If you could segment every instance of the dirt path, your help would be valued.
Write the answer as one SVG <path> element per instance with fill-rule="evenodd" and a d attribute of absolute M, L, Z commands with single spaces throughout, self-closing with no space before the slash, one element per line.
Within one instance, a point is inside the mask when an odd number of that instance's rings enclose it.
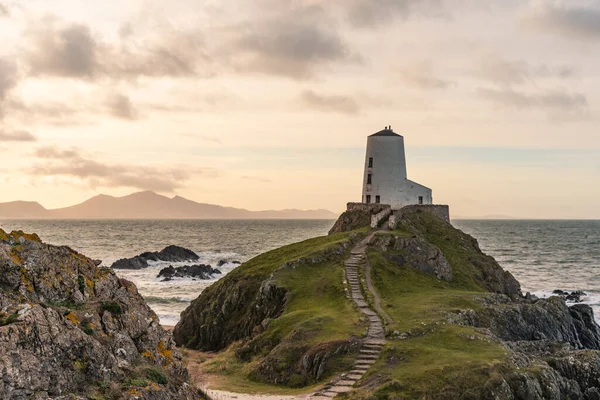
<path fill-rule="evenodd" d="M 385 335 L 381 318 L 367 303 L 362 293 L 360 279 L 361 271 L 366 277 L 366 288 L 375 299 L 376 307 L 387 319 L 387 314 L 380 308 L 379 299 L 370 280 L 370 265 L 366 257 L 366 249 L 368 244 L 377 232 L 375 231 L 370 234 L 351 250 L 351 254 L 344 264 L 349 290 L 349 297 L 355 302 L 359 309 L 369 320 L 370 324 L 367 332 L 367 336 L 363 341 L 353 369 L 328 383 L 311 398 L 316 399 L 327 399 L 336 397 L 338 394 L 352 391 L 355 383 L 362 378 L 369 369 L 378 359 L 385 343 Z"/>

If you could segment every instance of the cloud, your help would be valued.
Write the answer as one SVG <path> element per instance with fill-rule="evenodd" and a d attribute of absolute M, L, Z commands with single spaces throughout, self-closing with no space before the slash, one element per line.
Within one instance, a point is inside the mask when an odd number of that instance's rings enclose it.
<path fill-rule="evenodd" d="M 120 38 L 120 42 L 112 43 L 104 42 L 85 25 L 65 23 L 56 19 L 47 18 L 41 21 L 35 21 L 26 32 L 27 46 L 26 59 L 31 76 L 52 76 L 93 80 L 101 78 L 132 80 L 141 77 L 170 77 L 205 76 L 199 72 L 198 65 L 208 60 L 203 48 L 202 36 L 195 32 L 185 32 L 175 29 L 164 29 L 157 35 L 136 37 L 131 35 Z"/>
<path fill-rule="evenodd" d="M 75 24 L 63 26 L 55 21 L 46 20 L 40 28 L 28 31 L 28 36 L 32 37 L 35 46 L 28 54 L 28 62 L 31 74 L 35 76 L 44 75 L 67 77 L 91 78 L 99 74 L 102 64 L 98 61 L 99 46 L 88 27 L 80 24 Z"/>
<path fill-rule="evenodd" d="M 431 61 L 427 60 L 400 68 L 400 75 L 405 84 L 424 89 L 444 89 L 450 86 L 451 82 L 443 80 L 435 76 Z"/>
<path fill-rule="evenodd" d="M 597 6 L 577 6 L 562 4 L 556 2 L 542 1 L 540 0 L 533 3 L 521 13 L 520 22 L 524 27 L 573 39 L 584 40 L 600 40 L 600 8 Z"/>
<path fill-rule="evenodd" d="M 3 115 L 4 103 L 7 98 L 9 91 L 13 89 L 17 85 L 18 81 L 18 72 L 16 64 L 6 59 L 0 58 L 0 119 Z"/>
<path fill-rule="evenodd" d="M 37 141 L 37 138 L 29 132 L 20 130 L 18 131 L 6 131 L 0 130 L 0 142 L 33 142 Z"/>
<path fill-rule="evenodd" d="M 288 8 L 282 6 L 274 13 L 268 13 L 264 17 L 246 21 L 240 24 L 229 27 L 223 32 L 229 37 L 219 53 L 233 69 L 239 72 L 250 72 L 281 76 L 296 79 L 306 79 L 315 76 L 318 69 L 342 61 L 353 62 L 358 58 L 353 55 L 340 35 L 335 29 L 335 22 L 331 20 L 323 8 L 316 6 L 296 6 L 288 5 Z"/>
<path fill-rule="evenodd" d="M 138 112 L 134 107 L 131 101 L 127 96 L 121 94 L 117 94 L 110 97 L 107 102 L 107 107 L 109 114 L 115 117 L 122 119 L 129 120 L 133 120 L 137 118 Z"/>
<path fill-rule="evenodd" d="M 54 147 L 41 147 L 33 154 L 41 161 L 30 168 L 28 172 L 35 176 L 60 176 L 78 179 L 94 187 L 117 188 L 132 188 L 137 189 L 170 192 L 182 187 L 195 175 L 200 174 L 207 176 L 216 175 L 214 170 L 184 167 L 178 168 L 143 167 L 118 164 L 105 164 L 89 158 L 83 155 L 80 149 L 61 149 Z"/>
<path fill-rule="evenodd" d="M 447 10 L 445 9 L 443 0 L 341 0 L 340 4 L 346 11 L 348 20 L 353 26 L 361 28 L 372 28 L 385 26 L 396 18 L 405 19 L 414 16 L 435 16 L 433 17 L 447 16 Z"/>
<path fill-rule="evenodd" d="M 477 93 L 483 98 L 497 105 L 520 110 L 527 109 L 539 109 L 548 111 L 557 115 L 563 115 L 582 116 L 587 114 L 589 105 L 586 96 L 579 93 L 569 93 L 561 91 L 552 91 L 528 94 L 510 89 L 494 89 L 480 88 Z"/>
<path fill-rule="evenodd" d="M 322 112 L 332 112 L 353 115 L 360 113 L 360 108 L 356 101 L 351 97 L 335 95 L 322 95 L 310 90 L 308 90 L 301 93 L 299 97 L 299 103 L 306 108 Z"/>
<path fill-rule="evenodd" d="M 553 67 L 542 64 L 538 66 L 533 66 L 523 60 L 509 61 L 496 55 L 485 55 L 481 60 L 479 75 L 483 78 L 492 82 L 503 85 L 523 84 L 528 82 L 532 82 L 538 78 L 551 78 L 566 79 L 575 75 L 574 67 L 566 66 Z"/>
<path fill-rule="evenodd" d="M 0 4 L 0 18 L 5 17 L 9 17 L 10 15 L 10 13 L 7 6 L 6 6 L 1 3 Z"/>

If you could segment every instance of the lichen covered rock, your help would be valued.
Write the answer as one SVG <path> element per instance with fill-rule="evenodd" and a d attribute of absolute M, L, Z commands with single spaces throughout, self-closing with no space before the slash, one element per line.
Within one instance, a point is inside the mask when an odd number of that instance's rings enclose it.
<path fill-rule="evenodd" d="M 103 396 L 111 398 L 184 399 L 199 398 L 198 393 L 187 384 L 188 377 L 171 335 L 160 326 L 157 316 L 146 304 L 133 283 L 119 278 L 109 269 L 97 267 L 94 261 L 64 246 L 59 247 L 45 244 L 35 235 L 27 235 L 21 232 L 6 233 L 0 229 L 0 360 L 2 380 L 0 384 L 0 398 L 23 399 L 34 398 L 71 398 L 93 396 Z"/>

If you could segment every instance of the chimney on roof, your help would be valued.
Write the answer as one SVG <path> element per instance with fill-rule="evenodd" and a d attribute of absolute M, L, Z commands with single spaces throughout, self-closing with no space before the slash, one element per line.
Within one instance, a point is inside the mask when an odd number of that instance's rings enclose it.
<path fill-rule="evenodd" d="M 392 126 L 390 124 L 389 128 L 391 132 L 392 131 L 393 132 Z"/>

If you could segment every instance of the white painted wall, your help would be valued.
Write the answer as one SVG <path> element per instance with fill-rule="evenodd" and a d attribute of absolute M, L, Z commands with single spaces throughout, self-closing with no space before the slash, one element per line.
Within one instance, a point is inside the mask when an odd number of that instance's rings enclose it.
<path fill-rule="evenodd" d="M 426 187 L 407 179 L 407 174 L 403 136 L 368 136 L 364 172 L 362 202 L 366 203 L 366 195 L 371 195 L 371 203 L 375 203 L 377 194 L 381 197 L 380 203 L 392 205 L 392 209 L 399 209 L 407 205 L 419 204 L 419 196 L 423 196 L 423 204 L 432 204 L 432 190 Z M 369 160 L 372 156 L 374 165 L 369 169 Z M 369 174 L 371 174 L 371 184 L 367 183 Z"/>

